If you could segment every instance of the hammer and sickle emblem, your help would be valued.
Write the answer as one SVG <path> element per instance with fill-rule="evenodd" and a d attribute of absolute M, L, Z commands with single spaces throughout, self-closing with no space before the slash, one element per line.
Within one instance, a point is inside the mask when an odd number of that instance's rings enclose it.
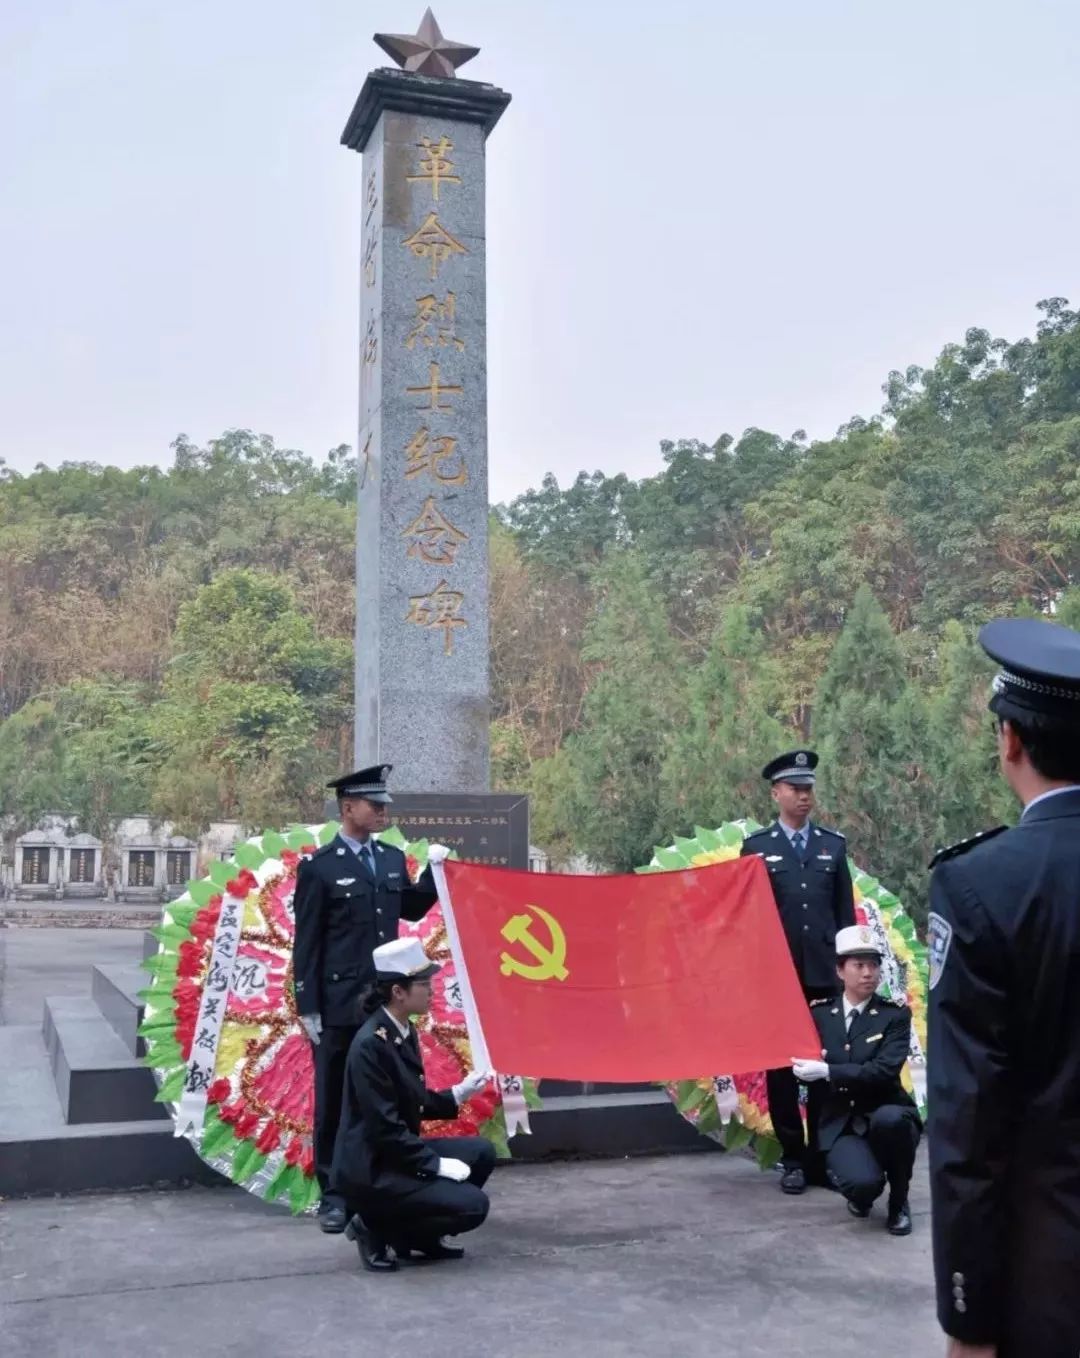
<path fill-rule="evenodd" d="M 520 944 L 535 961 L 531 963 L 522 961 L 506 952 L 501 953 L 501 973 L 505 976 L 515 974 L 531 980 L 541 981 L 553 979 L 563 981 L 570 975 L 565 965 L 566 943 L 562 928 L 551 915 L 538 906 L 529 907 L 547 928 L 550 940 L 546 945 L 532 934 L 533 917 L 528 914 L 513 915 L 500 932 L 509 943 Z"/>

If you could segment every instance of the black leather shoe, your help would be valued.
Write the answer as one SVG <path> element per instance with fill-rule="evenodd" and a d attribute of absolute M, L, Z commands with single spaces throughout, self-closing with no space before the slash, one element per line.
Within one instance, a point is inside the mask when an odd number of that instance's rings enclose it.
<path fill-rule="evenodd" d="M 912 1222 L 907 1202 L 895 1209 L 890 1208 L 886 1224 L 888 1232 L 895 1236 L 906 1236 L 912 1233 Z"/>
<path fill-rule="evenodd" d="M 802 1194 L 806 1188 L 806 1178 L 803 1167 L 796 1165 L 787 1167 L 783 1170 L 780 1187 L 783 1193 L 791 1195 Z"/>
<path fill-rule="evenodd" d="M 386 1273 L 398 1270 L 398 1264 L 393 1252 L 385 1242 L 371 1235 L 363 1225 L 359 1217 L 354 1216 L 344 1228 L 346 1237 L 357 1244 L 362 1265 L 365 1270 L 380 1273 Z"/>
<path fill-rule="evenodd" d="M 320 1228 L 324 1233 L 333 1234 L 339 1234 L 345 1231 L 347 1219 L 344 1207 L 331 1202 L 320 1206 L 318 1217 Z"/>
<path fill-rule="evenodd" d="M 865 1219 L 869 1217 L 871 1212 L 871 1207 L 854 1202 L 849 1199 L 846 1204 L 848 1212 L 854 1217 L 858 1219 Z"/>
<path fill-rule="evenodd" d="M 463 1246 L 450 1243 L 446 1238 L 409 1244 L 408 1249 L 409 1253 L 416 1253 L 430 1260 L 444 1260 L 459 1259 L 464 1256 L 465 1250 Z"/>

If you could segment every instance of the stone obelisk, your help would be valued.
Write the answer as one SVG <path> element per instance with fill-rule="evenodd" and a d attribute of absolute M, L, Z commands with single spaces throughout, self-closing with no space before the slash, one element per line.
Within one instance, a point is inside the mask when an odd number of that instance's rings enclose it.
<path fill-rule="evenodd" d="M 376 35 L 375 41 L 406 69 L 378 69 L 368 76 L 340 140 L 363 157 L 359 389 L 355 758 L 359 767 L 381 762 L 394 764 L 394 787 L 413 793 L 486 793 L 489 788 L 489 605 L 486 351 L 485 140 L 509 102 L 506 92 L 453 74 L 477 49 L 445 41 L 429 9 L 416 35 Z"/>

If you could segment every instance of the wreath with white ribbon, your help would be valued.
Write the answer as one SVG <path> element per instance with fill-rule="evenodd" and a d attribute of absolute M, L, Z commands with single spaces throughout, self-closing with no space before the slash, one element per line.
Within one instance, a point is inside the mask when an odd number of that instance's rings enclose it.
<path fill-rule="evenodd" d="M 907 1086 L 916 1093 L 920 1088 L 915 1077 L 921 1077 L 925 1064 L 928 968 L 926 947 L 917 937 L 914 924 L 898 897 L 861 869 L 851 863 L 857 923 L 870 928 L 882 957 L 881 993 L 909 1005 L 913 1018 L 910 1057 L 902 1075 Z M 763 1168 L 778 1162 L 781 1152 L 769 1116 L 764 1072 L 748 1072 L 677 1082 L 664 1086 L 681 1114 L 698 1130 L 731 1150 L 751 1146 Z M 637 872 L 680 870 L 738 858 L 744 838 L 762 828 L 757 822 L 747 819 L 725 823 L 713 830 L 695 826 L 693 838 L 676 837 L 671 845 L 655 848 L 651 862 Z"/>
<path fill-rule="evenodd" d="M 312 1208 L 319 1198 L 313 1155 L 314 1071 L 312 1048 L 297 1018 L 292 979 L 293 895 L 299 858 L 333 839 L 340 826 L 330 823 L 268 832 L 239 845 L 232 860 L 215 862 L 205 878 L 191 882 L 181 897 L 165 907 L 161 924 L 154 931 L 160 949 L 144 963 L 152 978 L 140 995 L 145 1007 L 140 1031 L 158 1087 L 157 1099 L 172 1106 L 177 1136 L 186 1136 L 204 1161 L 228 1178 L 265 1200 L 286 1202 L 296 1214 Z M 419 923 L 401 923 L 401 933 L 419 936 L 429 957 L 443 968 L 434 981 L 432 1012 L 418 1022 L 428 1086 L 445 1089 L 461 1080 L 471 1063 L 461 999 L 440 906 L 435 905 Z M 440 1135 L 485 1135 L 505 1157 L 508 1133 L 528 1129 L 528 1107 L 538 1103 L 533 1082 L 501 1075 L 460 1108 L 457 1120 L 429 1127 Z M 427 861 L 428 841 L 408 843 L 394 827 L 377 838 L 402 848 L 414 882 Z"/>

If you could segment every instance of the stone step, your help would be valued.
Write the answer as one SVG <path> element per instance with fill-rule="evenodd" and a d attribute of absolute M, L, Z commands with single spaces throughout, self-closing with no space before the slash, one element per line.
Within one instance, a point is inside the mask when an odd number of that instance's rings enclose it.
<path fill-rule="evenodd" d="M 5 926 L 17 928 L 106 928 L 145 929 L 148 925 L 157 923 L 161 913 L 161 905 L 148 903 L 109 902 L 103 899 L 81 901 L 63 899 L 61 900 L 16 901 L 7 900 L 0 908 L 0 915 Z"/>
<path fill-rule="evenodd" d="M 645 1091 L 578 1094 L 545 1098 L 543 1107 L 530 1113 L 531 1135 L 516 1135 L 510 1142 L 513 1158 L 524 1160 L 560 1158 L 629 1156 L 681 1151 L 704 1151 L 721 1149 L 712 1140 L 702 1136 L 683 1119 L 662 1089 L 649 1088 Z"/>
<path fill-rule="evenodd" d="M 170 1118 L 166 1106 L 154 1102 L 156 1088 L 151 1071 L 138 1062 L 89 996 L 67 996 L 46 998 L 42 1031 L 65 1123 L 74 1124 L 160 1121 Z"/>
<path fill-rule="evenodd" d="M 144 1006 L 137 993 L 149 984 L 149 975 L 138 966 L 100 965 L 92 967 L 91 980 L 91 995 L 100 1012 L 123 1043 L 130 1056 L 140 1057 L 145 1054 L 145 1041 L 136 1033 L 142 1021 Z"/>
<path fill-rule="evenodd" d="M 226 1182 L 200 1159 L 186 1139 L 173 1137 L 172 1122 L 157 1120 L 83 1124 L 58 1128 L 31 1129 L 12 1135 L 0 1135 L 0 1197 L 69 1193 L 92 1190 L 120 1191 L 149 1186 L 166 1186 L 194 1182 L 219 1185 Z"/>

